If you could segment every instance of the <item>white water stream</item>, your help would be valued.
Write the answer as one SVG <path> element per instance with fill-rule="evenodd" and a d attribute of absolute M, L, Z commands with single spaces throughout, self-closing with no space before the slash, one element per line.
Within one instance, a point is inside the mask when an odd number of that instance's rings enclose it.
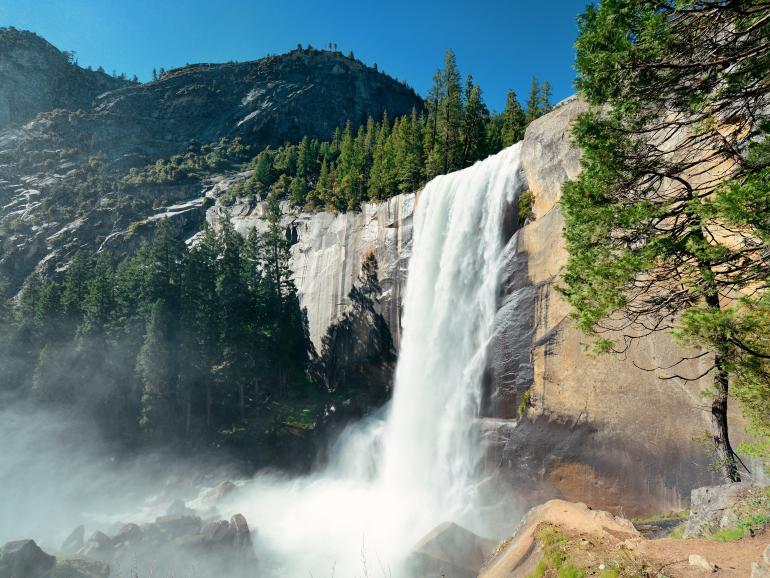
<path fill-rule="evenodd" d="M 501 279 L 504 212 L 521 188 L 518 144 L 470 167 L 432 180 L 421 193 L 414 218 L 414 237 L 403 310 L 403 332 L 392 402 L 380 418 L 371 418 L 346 430 L 337 445 L 333 462 L 321 473 L 294 481 L 260 476 L 242 490 L 237 506 L 258 529 L 259 555 L 263 561 L 274 560 L 274 575 L 291 577 L 340 577 L 397 575 L 397 563 L 424 534 L 443 521 L 453 521 L 478 532 L 486 530 L 478 508 L 481 447 L 475 422 L 479 409 L 487 345 L 493 333 Z"/>

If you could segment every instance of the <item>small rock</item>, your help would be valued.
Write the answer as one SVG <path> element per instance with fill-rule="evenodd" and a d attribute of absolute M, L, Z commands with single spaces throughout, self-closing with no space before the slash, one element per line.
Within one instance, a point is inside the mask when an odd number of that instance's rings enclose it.
<path fill-rule="evenodd" d="M 48 578 L 51 574 L 56 562 L 56 557 L 46 554 L 32 539 L 7 542 L 0 550 L 0 578 Z"/>
<path fill-rule="evenodd" d="M 108 578 L 110 574 L 110 566 L 105 563 L 93 560 L 77 559 L 57 561 L 55 573 L 55 578 Z"/>
<path fill-rule="evenodd" d="M 715 572 L 716 568 L 707 560 L 703 556 L 696 554 L 691 554 L 688 559 L 689 565 L 697 567 L 706 570 L 710 572 Z"/>
<path fill-rule="evenodd" d="M 757 563 L 753 563 L 750 578 L 770 578 L 770 565 L 766 562 L 761 562 Z"/>
<path fill-rule="evenodd" d="M 66 553 L 75 553 L 84 545 L 85 529 L 84 525 L 79 525 L 74 529 L 64 541 L 61 547 L 61 550 Z"/>

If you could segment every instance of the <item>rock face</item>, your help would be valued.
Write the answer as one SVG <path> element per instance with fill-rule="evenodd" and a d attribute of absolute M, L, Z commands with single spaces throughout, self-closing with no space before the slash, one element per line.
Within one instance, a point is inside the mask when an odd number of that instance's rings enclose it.
<path fill-rule="evenodd" d="M 756 495 L 761 495 L 765 491 L 763 487 L 747 483 L 741 483 L 697 488 L 692 491 L 690 502 L 690 513 L 684 535 L 686 537 L 706 536 L 724 528 L 734 528 L 740 519 L 736 510 L 742 502 Z"/>
<path fill-rule="evenodd" d="M 591 356 L 584 344 L 587 340 L 573 325 L 568 305 L 556 290 L 567 257 L 562 236 L 563 219 L 558 203 L 563 182 L 579 174 L 579 152 L 570 144 L 569 125 L 586 107 L 580 100 L 570 99 L 529 126 L 522 146 L 522 163 L 534 201 L 532 216 L 515 237 L 515 251 L 510 260 L 505 299 L 515 302 L 512 316 L 504 305 L 499 314 L 502 338 L 491 351 L 491 366 L 515 368 L 491 381 L 486 409 L 488 417 L 511 418 L 524 390 L 529 388 L 529 408 L 525 417 L 505 428 L 505 435 L 496 437 L 488 458 L 530 502 L 554 496 L 587 503 L 591 506 L 633 515 L 685 508 L 691 489 L 717 481 L 708 468 L 710 458 L 701 445 L 691 440 L 708 429 L 708 417 L 698 393 L 707 383 L 659 380 L 658 373 L 638 369 L 668 366 L 686 355 L 667 334 L 658 334 L 634 343 L 625 361 L 611 356 Z M 699 375 L 706 363 L 682 363 L 678 368 L 681 375 Z"/>
<path fill-rule="evenodd" d="M 407 574 L 414 578 L 437 578 L 443 576 L 450 576 L 454 578 L 475 578 L 483 564 L 492 552 L 496 543 L 492 541 L 481 537 L 451 522 L 447 522 L 440 525 L 426 535 L 415 547 L 409 555 L 405 563 Z"/>
<path fill-rule="evenodd" d="M 37 546 L 33 540 L 20 540 L 7 543 L 0 549 L 0 578 L 50 578 L 56 563 L 56 558 L 47 554 Z"/>
<path fill-rule="evenodd" d="M 59 109 L 73 110 L 90 108 L 93 101 L 100 94 L 130 85 L 128 81 L 110 76 L 105 73 L 83 69 L 71 62 L 68 56 L 34 33 L 7 28 L 0 28 L 0 130 L 32 120 L 39 113 Z"/>

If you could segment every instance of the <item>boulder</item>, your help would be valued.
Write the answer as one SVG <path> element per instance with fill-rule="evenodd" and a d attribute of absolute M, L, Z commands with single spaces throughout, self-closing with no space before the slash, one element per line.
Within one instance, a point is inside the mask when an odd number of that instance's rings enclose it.
<path fill-rule="evenodd" d="M 419 541 L 407 558 L 405 563 L 408 574 L 416 578 L 429 578 L 445 576 L 451 576 L 455 578 L 475 578 L 486 559 L 493 550 L 495 543 L 451 522 L 445 522 L 435 528 Z"/>
<path fill-rule="evenodd" d="M 85 528 L 83 525 L 79 525 L 74 529 L 64 541 L 61 547 L 62 552 L 69 553 L 76 553 L 84 544 Z"/>
<path fill-rule="evenodd" d="M 110 574 L 110 566 L 103 562 L 78 558 L 78 559 L 61 560 L 57 561 L 55 571 L 54 578 L 108 578 Z"/>
<path fill-rule="evenodd" d="M 53 575 L 53 571 L 56 563 L 56 558 L 46 553 L 31 539 L 8 542 L 0 549 L 0 578 L 49 578 Z"/>
<path fill-rule="evenodd" d="M 703 536 L 717 531 L 723 528 L 734 527 L 738 521 L 738 517 L 734 509 L 738 504 L 761 488 L 748 482 L 696 488 L 691 493 L 690 514 L 685 531 L 684 536 L 689 537 Z"/>
<path fill-rule="evenodd" d="M 202 538 L 201 545 L 206 548 L 212 550 L 221 549 L 225 547 L 232 547 L 235 541 L 236 533 L 235 528 L 230 525 L 228 521 L 224 520 L 207 523 L 201 531 Z"/>
<path fill-rule="evenodd" d="M 252 550 L 252 543 L 251 532 L 245 517 L 241 514 L 235 514 L 230 521 L 230 526 L 235 529 L 235 547 L 239 549 L 247 549 L 250 553 Z"/>
<path fill-rule="evenodd" d="M 141 541 L 142 537 L 142 530 L 138 525 L 131 523 L 122 526 L 112 538 L 112 545 L 116 547 L 124 545 L 133 545 Z"/>
<path fill-rule="evenodd" d="M 688 558 L 688 565 L 704 570 L 708 572 L 715 572 L 716 570 L 715 566 L 710 563 L 706 558 L 698 554 L 691 554 Z"/>

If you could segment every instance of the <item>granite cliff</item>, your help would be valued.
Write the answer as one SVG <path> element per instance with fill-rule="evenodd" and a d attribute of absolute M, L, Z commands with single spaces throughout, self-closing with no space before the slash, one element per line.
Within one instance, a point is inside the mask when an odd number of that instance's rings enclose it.
<path fill-rule="evenodd" d="M 687 354 L 668 335 L 660 334 L 638 341 L 625 359 L 590 354 L 587 339 L 574 327 L 568 307 L 556 289 L 566 257 L 561 231 L 563 220 L 559 207 L 561 183 L 579 173 L 579 153 L 570 143 L 569 124 L 586 106 L 572 98 L 529 126 L 522 147 L 522 166 L 534 201 L 530 216 L 518 230 L 514 206 L 507 220 L 509 257 L 498 317 L 498 330 L 489 353 L 481 427 L 488 449 L 486 466 L 529 505 L 555 496 L 634 516 L 686 507 L 691 489 L 718 481 L 709 467 L 709 449 L 693 439 L 707 430 L 709 415 L 698 393 L 707 383 L 660 379 L 662 373 L 641 369 L 667 366 Z M 354 306 L 348 296 L 368 255 L 375 255 L 382 288 L 375 299 L 394 341 L 398 345 L 400 296 L 411 245 L 411 216 L 416 196 L 404 194 L 385 203 L 365 205 L 362 212 L 301 214 L 286 217 L 287 234 L 296 238 L 292 261 L 302 301 L 309 313 L 311 334 L 318 347 L 323 334 Z M 238 205 L 234 211 L 236 227 L 251 227 L 260 209 Z M 680 366 L 681 373 L 698 375 L 698 364 Z M 216 205 L 209 210 L 210 220 L 221 210 Z M 734 420 L 739 432 L 741 424 L 737 411 Z M 517 413 L 524 398 L 524 415 Z"/>

